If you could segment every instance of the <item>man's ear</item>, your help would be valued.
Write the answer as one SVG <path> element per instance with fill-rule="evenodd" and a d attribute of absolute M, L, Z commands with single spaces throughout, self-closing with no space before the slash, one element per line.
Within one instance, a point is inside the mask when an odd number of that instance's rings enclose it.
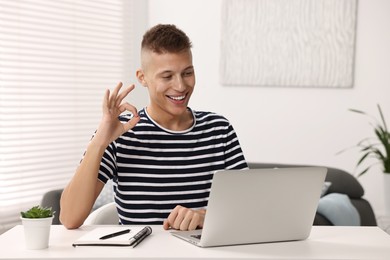
<path fill-rule="evenodd" d="M 145 79 L 145 75 L 142 69 L 138 69 L 136 72 L 136 76 L 140 84 L 144 86 L 145 87 L 147 87 L 147 83 Z"/>

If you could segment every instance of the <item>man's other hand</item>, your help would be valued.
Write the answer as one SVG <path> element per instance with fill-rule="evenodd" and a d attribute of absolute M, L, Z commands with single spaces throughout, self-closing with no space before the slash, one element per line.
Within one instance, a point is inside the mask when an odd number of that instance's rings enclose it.
<path fill-rule="evenodd" d="M 198 228 L 203 228 L 204 218 L 207 210 L 194 210 L 178 205 L 173 210 L 163 224 L 163 227 L 166 231 L 170 228 L 183 231 L 188 230 L 194 230 Z"/>

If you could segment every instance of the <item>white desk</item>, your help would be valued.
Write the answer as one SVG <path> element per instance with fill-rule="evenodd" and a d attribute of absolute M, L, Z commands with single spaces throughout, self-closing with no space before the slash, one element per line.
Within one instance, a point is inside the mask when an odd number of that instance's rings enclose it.
<path fill-rule="evenodd" d="M 161 226 L 152 226 L 154 232 L 135 248 L 127 247 L 72 247 L 72 242 L 85 233 L 94 228 L 93 226 L 86 226 L 76 230 L 67 230 L 62 226 L 52 226 L 49 248 L 42 250 L 25 250 L 23 231 L 23 226 L 17 226 L 0 236 L 0 259 L 123 259 L 303 259 L 381 259 L 390 259 L 390 236 L 377 227 L 328 227 L 314 226 L 309 239 L 303 241 L 272 243 L 238 246 L 218 247 L 202 249 L 188 243 L 170 235 L 168 231 L 164 231 Z"/>

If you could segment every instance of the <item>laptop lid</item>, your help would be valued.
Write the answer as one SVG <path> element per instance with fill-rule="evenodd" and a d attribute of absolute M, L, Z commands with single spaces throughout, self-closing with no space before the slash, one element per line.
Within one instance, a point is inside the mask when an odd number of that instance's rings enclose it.
<path fill-rule="evenodd" d="M 232 245 L 268 242 L 299 240 L 305 239 L 309 236 L 314 219 L 327 169 L 322 167 L 305 167 L 299 168 L 259 169 L 217 171 L 214 176 L 209 198 L 208 206 L 200 241 L 189 241 L 202 247 Z M 177 237 L 181 233 L 185 235 L 187 240 L 192 238 L 191 232 L 173 232 Z"/>

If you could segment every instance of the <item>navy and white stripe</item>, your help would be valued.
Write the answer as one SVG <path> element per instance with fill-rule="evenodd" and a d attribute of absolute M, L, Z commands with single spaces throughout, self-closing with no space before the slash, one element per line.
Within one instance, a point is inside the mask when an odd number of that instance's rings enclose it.
<path fill-rule="evenodd" d="M 194 209 L 206 208 L 213 175 L 216 170 L 227 169 L 243 169 L 247 167 L 236 133 L 226 118 L 211 112 L 193 112 L 194 124 L 189 130 L 178 132 L 173 132 L 163 128 L 154 122 L 144 110 L 139 111 L 140 121 L 135 127 L 121 136 L 107 148 L 103 157 L 99 173 L 99 179 L 104 182 L 113 178 L 115 198 L 121 223 L 126 224 L 161 224 L 175 206 L 180 205 Z M 120 121 L 128 121 L 131 116 L 121 116 Z"/>

